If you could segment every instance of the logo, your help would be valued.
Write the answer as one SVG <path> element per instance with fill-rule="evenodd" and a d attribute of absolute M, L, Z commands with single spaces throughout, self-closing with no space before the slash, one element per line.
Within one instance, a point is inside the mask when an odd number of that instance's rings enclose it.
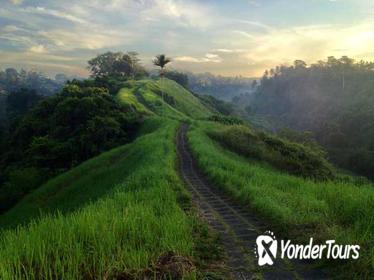
<path fill-rule="evenodd" d="M 278 244 L 277 240 L 276 240 L 273 232 L 269 231 L 268 231 L 263 235 L 261 235 L 257 237 L 256 242 L 256 246 L 258 261 L 258 265 L 261 266 L 268 264 L 269 265 L 273 265 L 277 254 Z"/>
<path fill-rule="evenodd" d="M 273 265 L 277 257 L 278 249 L 280 250 L 279 258 L 284 259 L 299 259 L 303 260 L 307 259 L 320 259 L 324 258 L 331 259 L 358 259 L 360 247 L 359 245 L 344 245 L 336 244 L 336 240 L 328 240 L 323 244 L 314 244 L 313 238 L 310 238 L 308 244 L 295 244 L 290 241 L 292 240 L 277 240 L 273 232 L 267 230 L 263 235 L 259 235 L 256 240 L 256 245 L 254 251 L 257 258 L 259 266 L 269 265 Z"/>

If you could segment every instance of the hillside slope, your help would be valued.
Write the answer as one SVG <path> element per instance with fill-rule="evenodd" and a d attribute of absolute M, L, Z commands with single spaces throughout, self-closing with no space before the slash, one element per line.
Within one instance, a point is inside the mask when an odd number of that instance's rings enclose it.
<path fill-rule="evenodd" d="M 116 97 L 120 103 L 131 105 L 137 111 L 147 114 L 155 114 L 161 116 L 180 120 L 205 118 L 213 113 L 205 106 L 201 103 L 199 99 L 177 83 L 168 79 L 161 80 L 149 80 L 131 81 L 127 83 L 127 86 L 120 90 Z"/>
<path fill-rule="evenodd" d="M 12 226 L 33 220 L 33 222 L 16 230 L 5 230 L 0 235 L 0 279 L 94 279 L 119 278 L 123 275 L 137 279 L 153 273 L 168 273 L 167 269 L 152 267 L 159 256 L 167 252 L 183 256 L 178 259 L 186 262 L 185 271 L 177 270 L 178 279 L 189 274 L 190 279 L 198 279 L 195 264 L 199 254 L 195 228 L 196 220 L 181 209 L 180 201 L 188 201 L 174 166 L 176 155 L 174 144 L 175 133 L 178 125 L 175 121 L 154 118 L 147 121 L 143 129 L 144 134 L 132 143 L 103 154 L 52 180 L 27 197 L 9 212 L 0 217 L 1 226 Z M 205 240 L 204 249 L 210 243 Z M 193 258 L 194 266 L 190 263 Z"/>

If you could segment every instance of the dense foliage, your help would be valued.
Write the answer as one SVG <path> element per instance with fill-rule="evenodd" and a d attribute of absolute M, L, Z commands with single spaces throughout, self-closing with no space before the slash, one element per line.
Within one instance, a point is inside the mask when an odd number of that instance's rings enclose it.
<path fill-rule="evenodd" d="M 227 125 L 239 125 L 243 124 L 243 122 L 242 120 L 232 116 L 218 115 L 213 115 L 207 118 L 209 119 L 207 120 L 211 121 Z"/>
<path fill-rule="evenodd" d="M 108 52 L 99 55 L 92 59 L 88 61 L 89 66 L 88 67 L 90 71 L 93 78 L 101 79 L 111 77 L 109 78 L 122 79 L 136 79 L 145 76 L 146 72 L 143 66 L 141 66 L 140 61 L 136 52 L 129 52 L 125 53 L 121 52 Z"/>
<path fill-rule="evenodd" d="M 169 71 L 165 71 L 164 76 L 169 79 L 172 80 L 173 80 L 179 84 L 187 89 L 189 84 L 189 82 L 187 74 L 173 70 L 167 70 Z"/>
<path fill-rule="evenodd" d="M 39 103 L 44 97 L 38 94 L 37 94 L 35 90 L 26 89 L 25 87 L 7 94 L 0 94 L 0 147 L 3 142 L 9 133 L 16 125 L 19 120 L 31 109 Z"/>
<path fill-rule="evenodd" d="M 294 175 L 317 180 L 326 180 L 334 178 L 334 173 L 333 169 L 324 157 L 324 154 L 322 150 L 301 145 L 302 144 L 293 143 L 281 138 L 264 133 L 256 131 L 246 126 L 238 125 L 210 132 L 210 136 L 229 149 L 243 156 L 253 159 L 264 161 L 270 164 L 276 168 Z"/>
<path fill-rule="evenodd" d="M 35 90 L 38 94 L 43 95 L 51 95 L 55 93 L 61 89 L 62 83 L 57 80 L 53 80 L 46 77 L 42 74 L 38 72 L 32 71 L 28 71 L 22 70 L 18 71 L 12 68 L 8 68 L 4 71 L 0 71 L 0 93 L 10 93 L 25 88 L 29 90 Z"/>
<path fill-rule="evenodd" d="M 7 95 L 6 102 L 5 107 L 6 105 L 6 110 L 7 118 L 11 124 L 15 122 L 17 118 L 21 117 L 38 104 L 43 98 L 42 96 L 38 94 L 35 90 L 32 90 L 23 88 L 19 90 L 12 92 Z"/>
<path fill-rule="evenodd" d="M 310 130 L 316 138 L 328 151 L 331 159 L 341 166 L 367 176 L 374 178 L 374 74 L 374 63 L 360 62 L 356 63 L 348 57 L 337 58 L 329 57 L 327 61 L 321 61 L 308 67 L 304 61 L 296 61 L 294 65 L 289 67 L 281 66 L 266 72 L 257 91 L 254 102 L 251 106 L 252 111 L 260 115 L 272 117 L 278 124 L 299 130 Z"/>
<path fill-rule="evenodd" d="M 88 87 L 80 87 L 76 85 L 67 85 L 60 94 L 44 99 L 21 120 L 12 132 L 3 148 L 1 163 L 1 170 L 6 181 L 0 189 L 0 204 L 3 210 L 9 207 L 16 200 L 31 189 L 36 187 L 45 179 L 52 175 L 68 169 L 93 156 L 119 145 L 128 142 L 135 129 L 138 116 L 135 112 L 117 103 L 104 88 Z"/>

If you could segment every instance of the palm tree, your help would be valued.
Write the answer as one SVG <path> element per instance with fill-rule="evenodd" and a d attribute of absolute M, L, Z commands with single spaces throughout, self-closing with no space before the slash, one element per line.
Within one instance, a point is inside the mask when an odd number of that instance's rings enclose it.
<path fill-rule="evenodd" d="M 165 54 L 160 54 L 155 57 L 153 61 L 153 64 L 160 67 L 161 69 L 160 74 L 161 78 L 164 74 L 164 68 L 166 65 L 167 64 L 171 62 L 171 59 L 165 56 Z"/>
<path fill-rule="evenodd" d="M 167 64 L 171 62 L 171 59 L 165 56 L 165 54 L 158 54 L 153 60 L 153 64 L 160 67 L 161 68 L 160 71 L 161 85 L 161 89 L 162 99 L 164 99 L 163 96 L 163 89 L 162 84 L 164 73 L 164 69 L 166 65 Z"/>

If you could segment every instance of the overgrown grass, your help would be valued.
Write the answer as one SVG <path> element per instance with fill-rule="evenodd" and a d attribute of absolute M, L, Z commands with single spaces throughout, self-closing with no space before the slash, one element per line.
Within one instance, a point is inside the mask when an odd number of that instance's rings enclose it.
<path fill-rule="evenodd" d="M 283 139 L 276 136 L 256 131 L 248 126 L 240 125 L 234 125 L 211 131 L 209 135 L 216 140 L 229 149 L 243 156 L 267 162 L 276 168 L 294 175 L 317 180 L 326 180 L 333 179 L 335 176 L 332 165 L 328 163 L 323 152 L 319 149 L 313 149 L 310 147 Z"/>
<path fill-rule="evenodd" d="M 330 181 L 317 183 L 313 181 L 285 174 L 257 161 L 251 161 L 236 154 L 226 150 L 207 135 L 207 131 L 212 128 L 212 123 L 204 123 L 200 122 L 194 124 L 188 135 L 192 150 L 203 172 L 215 183 L 216 187 L 222 189 L 244 205 L 259 214 L 279 236 L 289 239 L 307 241 L 310 237 L 323 242 L 328 239 L 336 239 L 339 244 L 357 244 L 361 245 L 360 256 L 359 260 L 337 260 L 332 267 L 336 268 L 336 276 L 346 278 L 368 279 L 374 277 L 374 192 L 373 185 L 367 184 L 361 186 Z"/>
<path fill-rule="evenodd" d="M 110 279 L 121 273 L 136 276 L 148 267 L 154 267 L 157 257 L 170 250 L 191 260 L 197 255 L 197 246 L 193 231 L 195 220 L 184 213 L 178 202 L 187 200 L 182 184 L 175 170 L 176 155 L 174 141 L 177 122 L 164 119 L 157 121 L 153 119 L 144 130 L 147 134 L 140 137 L 133 143 L 101 155 L 50 181 L 24 200 L 8 213 L 1 217 L 2 226 L 9 226 L 28 221 L 32 221 L 16 229 L 3 231 L 0 236 L 0 279 Z M 188 279 L 197 277 L 197 270 L 192 267 L 184 274 Z"/>

